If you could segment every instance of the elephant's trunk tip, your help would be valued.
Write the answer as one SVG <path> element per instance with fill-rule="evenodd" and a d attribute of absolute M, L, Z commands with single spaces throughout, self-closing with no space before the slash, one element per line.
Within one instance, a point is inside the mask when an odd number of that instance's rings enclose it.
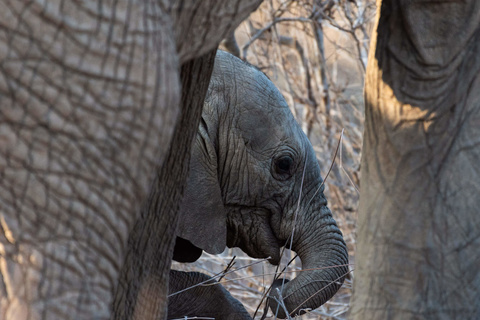
<path fill-rule="evenodd" d="M 323 279 L 310 279 L 307 284 L 299 285 L 298 282 L 306 281 L 297 277 L 292 281 L 284 278 L 275 280 L 272 284 L 270 293 L 267 299 L 267 303 L 275 316 L 281 319 L 291 316 L 292 317 L 303 314 L 319 307 L 329 300 L 342 286 L 345 278 L 350 272 L 347 264 L 338 265 L 320 268 L 315 269 L 316 273 L 323 272 Z M 305 272 L 311 271 L 311 269 L 306 269 Z"/>
<path fill-rule="evenodd" d="M 348 254 L 345 242 L 339 231 L 336 227 L 328 232 L 329 236 L 318 241 L 310 239 L 302 241 L 293 247 L 303 248 L 298 251 L 293 248 L 298 253 L 301 260 L 303 269 L 298 276 L 290 281 L 285 281 L 281 279 L 274 281 L 268 300 L 271 309 L 278 318 L 285 318 L 289 315 L 293 316 L 302 314 L 319 307 L 333 297 L 343 284 L 345 277 L 350 273 L 348 265 Z M 304 244 L 308 242 L 308 247 Z"/>

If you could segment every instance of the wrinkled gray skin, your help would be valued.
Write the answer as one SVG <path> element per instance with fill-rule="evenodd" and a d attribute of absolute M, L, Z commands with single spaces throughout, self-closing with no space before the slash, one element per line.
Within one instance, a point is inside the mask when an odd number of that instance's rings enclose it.
<path fill-rule="evenodd" d="M 480 319 L 480 169 L 480 0 L 446 1 L 377 0 L 377 23 L 373 33 L 365 83 L 365 125 L 361 172 L 362 181 L 358 223 L 354 291 L 349 317 L 354 320 L 398 320 L 408 319 L 429 320 Z"/>
<path fill-rule="evenodd" d="M 185 181 L 191 143 L 197 128 L 211 70 L 201 70 L 204 55 L 213 57 L 219 42 L 259 5 L 260 0 L 144 1 L 135 0 L 71 1 L 55 0 L 39 1 L 0 0 L 0 320 L 50 319 L 161 319 L 165 314 L 167 287 L 177 221 L 177 210 Z M 199 114 L 188 123 L 188 114 Z"/>
<path fill-rule="evenodd" d="M 347 251 L 342 236 L 327 206 L 327 201 L 323 193 L 322 178 L 313 148 L 292 115 L 285 100 L 269 79 L 260 71 L 227 53 L 219 51 L 217 57 L 190 163 L 190 172 L 181 211 L 182 216 L 178 235 L 209 253 L 221 253 L 225 247 L 239 247 L 253 258 L 270 258 L 270 263 L 279 264 L 281 246 L 286 244 L 295 225 L 292 249 L 297 252 L 302 261 L 304 269 L 315 270 L 303 272 L 296 278 L 286 284 L 282 295 L 289 313 L 296 314 L 303 308 L 316 308 L 331 298 L 341 285 L 347 269 Z M 278 316 L 286 317 L 281 309 Z M 182 314 L 192 316 L 199 316 L 204 314 Z M 218 290 L 210 296 L 222 293 Z"/>
<path fill-rule="evenodd" d="M 252 319 L 241 303 L 230 295 L 228 291 L 207 275 L 197 272 L 184 272 L 171 270 L 170 275 L 170 284 L 169 289 L 171 293 L 179 293 L 170 297 L 168 303 L 168 319 L 175 319 L 184 318 L 186 315 L 209 318 L 213 318 L 219 320 L 247 320 Z M 205 283 L 205 285 L 198 286 L 199 283 Z M 183 292 L 179 292 L 183 289 L 189 289 Z"/>

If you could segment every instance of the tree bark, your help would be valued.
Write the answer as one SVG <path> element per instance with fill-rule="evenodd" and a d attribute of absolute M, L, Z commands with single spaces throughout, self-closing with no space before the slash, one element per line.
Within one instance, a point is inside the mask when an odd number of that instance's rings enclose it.
<path fill-rule="evenodd" d="M 397 1 L 378 1 L 377 24 L 372 40 L 365 85 L 366 113 L 361 175 L 362 183 L 358 227 L 354 290 L 351 311 L 351 319 L 480 319 L 480 274 L 477 269 L 480 262 L 480 216 L 477 211 L 480 206 L 480 172 L 478 165 L 480 158 L 480 4 L 476 1 L 449 2 Z"/>

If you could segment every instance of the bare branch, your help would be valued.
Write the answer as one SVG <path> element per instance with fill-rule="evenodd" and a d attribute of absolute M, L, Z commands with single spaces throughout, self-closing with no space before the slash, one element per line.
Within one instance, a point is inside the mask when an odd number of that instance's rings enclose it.
<path fill-rule="evenodd" d="M 253 35 L 249 41 L 243 46 L 242 51 L 242 56 L 246 61 L 247 52 L 252 43 L 261 37 L 265 32 L 270 30 L 272 27 L 278 23 L 287 22 L 311 22 L 310 18 L 299 17 L 297 18 L 277 18 L 271 22 L 266 26 L 263 28 L 257 31 L 255 35 Z"/>

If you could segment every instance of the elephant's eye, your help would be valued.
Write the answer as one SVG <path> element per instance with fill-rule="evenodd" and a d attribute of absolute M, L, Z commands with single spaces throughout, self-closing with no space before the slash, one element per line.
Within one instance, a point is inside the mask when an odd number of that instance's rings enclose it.
<path fill-rule="evenodd" d="M 277 158 L 275 161 L 275 168 L 274 168 L 276 173 L 284 178 L 287 178 L 291 176 L 293 165 L 293 159 L 289 156 L 284 156 Z"/>

